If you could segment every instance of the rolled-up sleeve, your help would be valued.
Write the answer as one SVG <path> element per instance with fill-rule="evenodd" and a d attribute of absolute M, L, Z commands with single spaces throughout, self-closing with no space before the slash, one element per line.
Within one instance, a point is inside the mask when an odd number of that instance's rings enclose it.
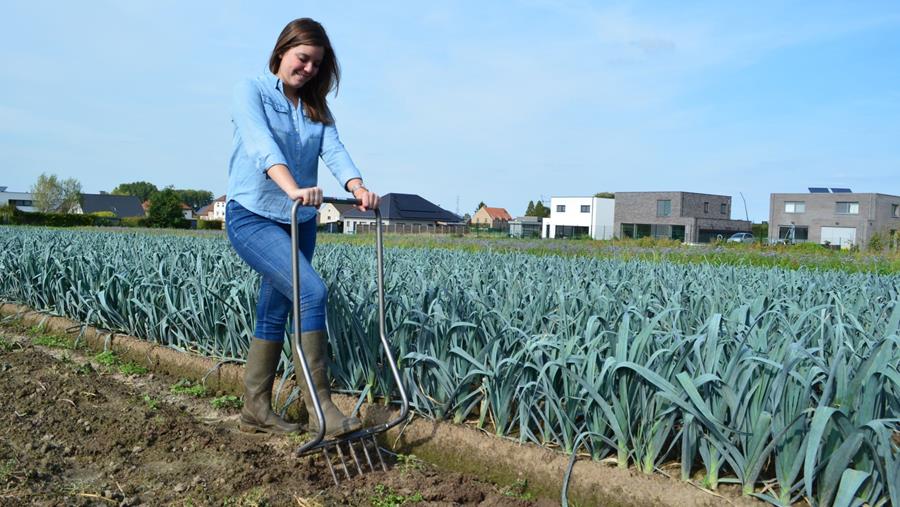
<path fill-rule="evenodd" d="M 287 165 L 287 159 L 274 138 L 267 121 L 260 92 L 253 80 L 246 80 L 239 83 L 234 90 L 232 108 L 232 118 L 237 134 L 242 140 L 245 151 L 257 170 L 264 172 L 276 164 L 282 164 Z"/>
<path fill-rule="evenodd" d="M 324 125 L 323 135 L 320 152 L 320 156 L 336 179 L 345 187 L 348 181 L 355 178 L 361 178 L 360 171 L 355 165 L 346 149 L 340 140 L 336 126 L 333 122 L 332 124 Z"/>

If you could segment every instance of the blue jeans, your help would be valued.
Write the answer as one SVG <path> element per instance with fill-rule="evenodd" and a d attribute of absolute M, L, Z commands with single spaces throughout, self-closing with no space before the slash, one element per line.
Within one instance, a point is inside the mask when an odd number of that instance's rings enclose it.
<path fill-rule="evenodd" d="M 258 339 L 282 342 L 285 332 L 285 325 L 292 308 L 292 285 L 290 225 L 279 223 L 251 212 L 235 201 L 228 201 L 226 211 L 226 229 L 229 240 L 240 257 L 262 276 L 257 307 L 257 322 L 254 334 Z M 316 220 L 312 219 L 298 224 L 299 269 L 301 294 L 300 302 L 301 332 L 325 330 L 326 301 L 327 295 L 325 284 L 311 266 L 316 240 Z"/>

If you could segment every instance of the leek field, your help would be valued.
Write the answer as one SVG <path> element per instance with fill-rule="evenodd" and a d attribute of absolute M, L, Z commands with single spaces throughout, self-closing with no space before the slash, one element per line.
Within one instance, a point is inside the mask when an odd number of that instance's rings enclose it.
<path fill-rule="evenodd" d="M 900 505 L 900 277 L 893 275 L 581 257 L 426 248 L 399 248 L 386 250 L 387 324 L 415 410 L 428 417 L 473 425 L 500 436 L 615 461 L 646 473 L 680 469 L 680 478 L 713 490 L 722 484 L 738 484 L 743 492 L 775 505 Z M 181 349 L 227 359 L 242 359 L 252 330 L 258 277 L 236 256 L 225 238 L 0 227 L 0 298 Z M 373 249 L 369 246 L 327 242 L 319 245 L 315 262 L 329 289 L 328 326 L 336 363 L 332 370 L 341 390 L 388 402 L 389 370 L 379 367 Z"/>

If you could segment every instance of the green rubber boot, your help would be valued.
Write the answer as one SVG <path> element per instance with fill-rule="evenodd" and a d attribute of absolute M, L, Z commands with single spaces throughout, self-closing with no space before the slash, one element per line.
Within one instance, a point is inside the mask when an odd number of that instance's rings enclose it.
<path fill-rule="evenodd" d="M 301 333 L 301 346 L 307 360 L 310 371 L 318 396 L 325 420 L 326 431 L 325 436 L 330 437 L 338 436 L 355 431 L 362 428 L 363 424 L 358 418 L 345 416 L 332 401 L 330 385 L 327 373 L 327 338 L 324 330 Z M 318 431 L 318 423 L 314 406 L 308 391 L 308 387 L 303 377 L 302 370 L 299 359 L 296 355 L 293 359 L 297 382 L 300 387 L 309 417 L 309 431 L 314 432 Z"/>
<path fill-rule="evenodd" d="M 244 405 L 242 409 L 239 426 L 241 431 L 252 433 L 260 432 L 281 434 L 300 431 L 300 425 L 289 423 L 273 412 L 271 404 L 272 391 L 276 370 L 282 351 L 282 343 L 268 340 L 252 338 L 244 371 Z"/>

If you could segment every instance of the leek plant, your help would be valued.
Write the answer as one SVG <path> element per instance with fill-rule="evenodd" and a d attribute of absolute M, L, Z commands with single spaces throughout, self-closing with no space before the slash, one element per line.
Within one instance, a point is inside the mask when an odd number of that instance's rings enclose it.
<path fill-rule="evenodd" d="M 595 460 L 615 455 L 618 465 L 650 473 L 667 463 L 680 462 L 682 480 L 700 480 L 711 489 L 722 483 L 739 483 L 742 492 L 778 506 L 806 501 L 813 505 L 900 505 L 900 337 L 900 277 L 869 274 L 589 258 L 405 248 L 386 251 L 386 327 L 415 410 L 428 417 L 473 425 L 488 432 L 573 453 L 587 449 Z M 252 331 L 258 279 L 221 238 L 0 227 L 0 298 L 182 350 L 189 350 L 226 360 L 243 360 Z M 314 263 L 329 288 L 327 321 L 336 387 L 388 403 L 393 402 L 392 381 L 379 345 L 373 247 L 336 243 L 320 245 Z M 289 374 L 292 367 L 285 355 L 283 365 Z"/>

